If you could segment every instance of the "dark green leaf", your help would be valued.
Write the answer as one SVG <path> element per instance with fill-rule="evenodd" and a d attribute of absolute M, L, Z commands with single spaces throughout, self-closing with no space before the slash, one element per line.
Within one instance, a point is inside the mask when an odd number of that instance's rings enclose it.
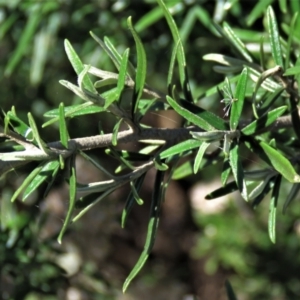
<path fill-rule="evenodd" d="M 265 153 L 268 157 L 271 163 L 275 170 L 277 170 L 284 177 L 290 182 L 295 183 L 300 182 L 300 177 L 296 172 L 289 160 L 286 158 L 276 150 L 270 146 L 266 143 L 262 141 L 261 143 L 260 141 L 260 145 L 263 149 Z"/>
<path fill-rule="evenodd" d="M 292 71 L 287 70 L 290 66 L 290 56 L 293 51 L 292 48 L 292 43 L 294 35 L 295 26 L 298 18 L 298 12 L 296 12 L 293 17 L 291 23 L 288 36 L 288 42 L 286 50 L 285 69 L 285 74 L 283 75 L 287 76 L 287 73 Z M 297 72 L 298 75 L 300 72 L 300 67 Z M 281 1 L 280 2 L 280 3 L 284 1 L 285 3 L 285 0 Z M 288 74 L 291 75 L 295 75 L 293 74 Z"/>
<path fill-rule="evenodd" d="M 281 106 L 269 112 L 265 115 L 264 115 L 257 120 L 254 121 L 242 129 L 241 132 L 246 135 L 250 135 L 260 131 L 260 130 L 265 128 L 269 126 L 274 122 L 286 111 L 287 107 L 288 106 Z"/>
<path fill-rule="evenodd" d="M 287 208 L 290 203 L 294 200 L 298 193 L 300 189 L 300 183 L 294 183 L 287 197 L 283 207 L 283 214 L 285 214 Z"/>
<path fill-rule="evenodd" d="M 120 98 L 122 94 L 123 90 L 125 86 L 127 70 L 128 61 L 129 53 L 129 49 L 126 49 L 122 57 L 119 73 L 117 87 L 116 94 L 117 92 L 117 98 L 120 103 Z"/>
<path fill-rule="evenodd" d="M 58 243 L 61 244 L 62 239 L 65 232 L 71 220 L 73 211 L 75 207 L 76 193 L 76 172 L 75 159 L 75 155 L 72 155 L 69 160 L 69 205 L 67 214 L 63 225 L 58 237 Z"/>
<path fill-rule="evenodd" d="M 123 292 L 126 291 L 130 283 L 139 272 L 144 265 L 153 247 L 156 235 L 159 219 L 161 209 L 161 205 L 163 200 L 164 180 L 164 172 L 158 171 L 155 179 L 154 188 L 150 211 L 150 219 L 148 225 L 147 235 L 145 244 L 144 249 L 138 261 L 128 276 L 124 283 L 123 288 Z"/>
<path fill-rule="evenodd" d="M 130 184 L 131 189 L 134 199 L 136 200 L 137 204 L 142 205 L 143 205 L 144 201 L 140 197 L 137 190 L 136 190 L 134 182 L 131 181 Z"/>
<path fill-rule="evenodd" d="M 33 134 L 31 128 L 19 118 L 17 116 L 14 112 L 10 111 L 6 113 L 6 116 L 7 120 L 11 126 L 12 126 L 14 131 L 26 138 L 27 140 L 32 141 L 33 141 Z"/>
<path fill-rule="evenodd" d="M 228 183 L 224 186 L 219 188 L 205 196 L 206 201 L 207 200 L 210 200 L 221 197 L 236 191 L 238 190 L 238 187 L 235 181 L 233 181 Z"/>
<path fill-rule="evenodd" d="M 229 300 L 237 300 L 237 298 L 229 281 L 227 279 L 225 282 L 226 292 L 228 299 Z"/>
<path fill-rule="evenodd" d="M 270 201 L 269 214 L 268 224 L 268 228 L 270 239 L 274 244 L 276 240 L 276 211 L 279 194 L 282 176 L 280 175 L 278 175 L 275 180 L 275 182 L 272 194 Z"/>
<path fill-rule="evenodd" d="M 248 196 L 247 187 L 245 181 L 243 168 L 241 162 L 239 158 L 239 152 L 238 154 L 239 147 L 238 143 L 236 141 L 232 141 L 231 146 L 231 148 L 229 154 L 229 160 L 232 171 L 233 174 L 237 185 L 242 196 L 247 202 L 248 200 Z"/>
<path fill-rule="evenodd" d="M 264 187 L 263 191 L 253 200 L 252 205 L 253 208 L 256 208 L 266 196 L 274 186 L 276 176 L 274 176 L 270 178 L 269 177 L 268 182 Z"/>
<path fill-rule="evenodd" d="M 99 193 L 93 193 L 89 194 L 86 196 L 82 197 L 76 201 L 75 206 L 76 209 L 80 209 L 85 208 L 97 200 L 103 193 L 101 192 Z"/>
<path fill-rule="evenodd" d="M 272 55 L 276 65 L 280 66 L 284 69 L 282 54 L 280 39 L 277 22 L 275 14 L 271 6 L 269 6 L 267 10 L 267 20 L 269 33 L 271 48 Z"/>

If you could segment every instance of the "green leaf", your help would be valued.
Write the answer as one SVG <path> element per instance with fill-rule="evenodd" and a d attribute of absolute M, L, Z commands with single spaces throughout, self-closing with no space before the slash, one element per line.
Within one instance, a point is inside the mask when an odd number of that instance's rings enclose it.
<path fill-rule="evenodd" d="M 238 189 L 237 183 L 234 181 L 228 183 L 224 186 L 219 188 L 205 196 L 206 201 L 207 200 L 210 200 L 224 196 L 233 192 L 237 191 Z"/>
<path fill-rule="evenodd" d="M 269 126 L 273 123 L 286 111 L 287 107 L 288 106 L 281 106 L 271 111 L 259 118 L 259 119 L 252 122 L 241 130 L 242 133 L 246 135 L 250 135 L 254 134 L 262 129 L 263 129 Z"/>
<path fill-rule="evenodd" d="M 112 145 L 114 146 L 118 145 L 117 144 L 118 133 L 121 125 L 123 121 L 123 119 L 120 119 L 115 125 L 113 129 L 112 138 Z"/>
<path fill-rule="evenodd" d="M 61 244 L 62 239 L 65 232 L 71 220 L 72 214 L 75 207 L 76 193 L 76 172 L 75 159 L 75 155 L 72 155 L 69 160 L 69 205 L 67 214 L 62 228 L 59 234 L 58 239 L 58 243 Z"/>
<path fill-rule="evenodd" d="M 272 194 L 270 201 L 269 211 L 268 228 L 270 239 L 275 245 L 276 237 L 276 211 L 279 194 L 282 176 L 278 175 L 275 180 L 275 182 Z"/>
<path fill-rule="evenodd" d="M 68 142 L 69 136 L 67 128 L 66 123 L 64 112 L 64 104 L 62 103 L 60 103 L 59 108 L 59 125 L 60 139 L 61 143 L 65 148 L 66 150 L 68 147 Z"/>
<path fill-rule="evenodd" d="M 235 33 L 233 29 L 225 22 L 223 24 L 223 28 L 225 36 L 227 39 L 232 45 L 242 56 L 245 60 L 249 62 L 253 62 L 252 58 L 248 52 L 248 51 L 245 45 L 244 44 L 238 37 Z"/>
<path fill-rule="evenodd" d="M 142 43 L 132 24 L 131 17 L 127 18 L 127 23 L 135 42 L 137 53 L 137 65 L 135 81 L 132 109 L 133 109 L 133 116 L 136 112 L 138 107 L 138 103 L 140 98 L 142 95 L 145 83 L 146 78 L 147 66 L 146 54 Z"/>
<path fill-rule="evenodd" d="M 82 71 L 84 70 L 84 66 L 79 57 L 72 46 L 70 42 L 66 39 L 65 38 L 64 44 L 65 50 L 69 60 L 75 71 L 78 76 L 79 76 Z M 96 89 L 95 89 L 93 84 L 91 80 L 88 75 L 83 77 L 83 86 L 88 90 L 91 92 L 92 92 L 96 93 Z"/>
<path fill-rule="evenodd" d="M 26 178 L 22 183 L 20 187 L 16 190 L 11 199 L 11 200 L 13 203 L 20 194 L 30 183 L 39 173 L 42 169 L 43 168 L 43 164 L 41 164 L 33 170 Z"/>
<path fill-rule="evenodd" d="M 194 166 L 193 170 L 194 168 L 194 173 L 195 175 L 198 171 L 204 154 L 206 150 L 210 144 L 211 143 L 203 142 L 201 145 L 195 158 Z"/>
<path fill-rule="evenodd" d="M 261 1 L 258 1 L 246 19 L 247 26 L 249 27 L 254 24 L 254 22 L 264 14 L 267 8 L 274 0 L 265 0 Z"/>
<path fill-rule="evenodd" d="M 224 160 L 221 176 L 221 180 L 223 187 L 225 186 L 228 180 L 229 176 L 231 172 L 230 163 L 228 158 L 225 158 Z"/>
<path fill-rule="evenodd" d="M 205 119 L 200 116 L 196 115 L 195 114 L 179 105 L 174 99 L 169 96 L 166 96 L 166 98 L 168 102 L 174 110 L 178 113 L 188 121 L 194 124 L 207 131 L 210 131 L 215 129 L 212 125 L 208 123 Z"/>
<path fill-rule="evenodd" d="M 282 213 L 285 214 L 287 208 L 290 203 L 294 200 L 298 193 L 300 189 L 300 183 L 294 183 L 286 199 L 284 204 Z"/>
<path fill-rule="evenodd" d="M 300 73 L 300 66 L 296 66 L 286 69 L 285 73 L 282 75 L 286 76 L 299 75 Z"/>
<path fill-rule="evenodd" d="M 120 67 L 122 63 L 122 57 L 114 46 L 113 44 L 108 37 L 105 36 L 104 39 L 105 48 L 102 47 L 107 53 L 110 56 L 111 60 L 113 55 L 118 62 L 118 64 L 116 64 L 116 66 L 120 73 Z M 134 67 L 131 63 L 132 62 L 128 61 L 127 71 L 127 75 L 133 78 L 134 76 L 135 78 L 136 71 Z M 108 49 L 112 56 L 107 52 Z"/>
<path fill-rule="evenodd" d="M 80 116 L 102 112 L 106 109 L 97 105 L 95 105 L 91 102 L 86 102 L 84 103 L 79 105 L 75 105 L 64 107 L 64 112 L 65 118 L 71 118 L 75 117 Z M 49 125 L 58 121 L 59 121 L 59 109 L 54 109 L 45 113 L 44 116 L 52 119 L 46 122 L 41 127 L 45 127 Z"/>
<path fill-rule="evenodd" d="M 179 44 L 178 43 L 174 45 L 172 52 L 170 63 L 168 74 L 167 83 L 169 97 L 170 96 L 172 95 L 172 82 L 174 69 L 176 57 L 177 57 L 178 48 Z"/>
<path fill-rule="evenodd" d="M 269 159 L 271 163 L 275 170 L 276 170 L 284 177 L 290 182 L 295 183 L 300 182 L 300 177 L 296 172 L 289 160 L 286 158 L 276 150 L 270 146 L 266 143 L 262 141 L 262 142 L 259 143 L 262 148 Z"/>
<path fill-rule="evenodd" d="M 269 177 L 268 181 L 267 179 L 267 183 L 264 187 L 264 188 L 260 194 L 254 199 L 252 203 L 252 207 L 255 209 L 262 201 L 267 195 L 274 186 L 276 176 L 272 176 L 274 177 Z"/>
<path fill-rule="evenodd" d="M 47 148 L 47 146 L 44 142 L 40 137 L 36 124 L 30 112 L 28 114 L 28 119 L 30 127 L 31 127 L 34 139 L 36 140 L 39 147 L 44 153 L 48 153 L 49 152 Z"/>
<path fill-rule="evenodd" d="M 44 164 L 41 170 L 36 175 L 32 180 L 28 186 L 26 188 L 23 194 L 22 200 L 24 201 L 41 185 L 45 180 L 53 175 L 53 172 L 59 168 L 59 163 L 56 159 L 55 161 L 51 161 Z"/>
<path fill-rule="evenodd" d="M 168 24 L 171 31 L 173 37 L 174 43 L 176 46 L 176 48 L 178 44 L 177 57 L 178 65 L 179 69 L 179 73 L 181 86 L 183 89 L 184 95 L 187 101 L 192 102 L 193 102 L 193 98 L 192 96 L 188 78 L 186 64 L 186 60 L 184 50 L 179 32 L 175 22 L 172 16 L 164 2 L 161 0 L 156 0 L 163 11 L 163 12 Z"/>
<path fill-rule="evenodd" d="M 15 113 L 16 112 L 9 111 L 8 113 L 7 111 L 6 117 L 5 117 L 10 125 L 13 127 L 13 130 L 30 141 L 33 141 L 33 136 L 31 128 L 24 122 L 19 118 L 17 116 Z"/>
<path fill-rule="evenodd" d="M 156 235 L 159 219 L 161 209 L 161 205 L 163 200 L 164 180 L 164 172 L 160 171 L 157 171 L 154 186 L 154 191 L 152 197 L 150 212 L 150 219 L 148 225 L 147 235 L 145 244 L 144 249 L 138 261 L 128 276 L 124 283 L 123 288 L 123 293 L 126 291 L 130 283 L 136 276 L 144 265 L 149 256 L 150 253 L 153 247 Z"/>
<path fill-rule="evenodd" d="M 140 197 L 137 190 L 136 190 L 134 182 L 130 181 L 130 185 L 133 196 L 136 201 L 138 205 L 143 205 L 144 201 Z"/>
<path fill-rule="evenodd" d="M 276 64 L 284 68 L 282 54 L 280 38 L 278 28 L 276 17 L 274 11 L 270 5 L 267 10 L 267 20 L 269 33 L 271 48 L 272 55 L 274 60 Z"/>
<path fill-rule="evenodd" d="M 9 60 L 5 68 L 4 73 L 5 76 L 10 76 L 14 70 L 15 68 L 22 58 L 22 57 L 27 50 L 31 40 L 34 36 L 34 35 L 42 17 L 42 15 L 40 11 L 40 5 L 39 5 L 35 7 L 35 8 L 31 13 L 30 17 L 29 17 L 24 29 L 21 35 L 21 37 L 17 44 L 17 46 L 15 50 Z"/>
<path fill-rule="evenodd" d="M 237 300 L 237 298 L 229 281 L 227 279 L 225 282 L 226 292 L 228 300 Z"/>
<path fill-rule="evenodd" d="M 178 180 L 184 178 L 193 174 L 193 165 L 191 161 L 187 161 L 175 169 L 174 174 L 173 172 L 172 179 L 174 180 Z"/>
<path fill-rule="evenodd" d="M 121 227 L 124 228 L 130 212 L 131 211 L 133 206 L 136 202 L 136 200 L 133 194 L 133 193 L 132 189 L 128 196 L 126 201 L 125 206 L 122 213 L 121 223 Z M 136 192 L 139 193 L 140 190 L 144 181 L 146 174 L 146 172 L 144 173 L 134 181 L 134 184 Z"/>
<path fill-rule="evenodd" d="M 262 116 L 269 111 L 270 107 L 272 107 L 272 106 L 279 97 L 285 90 L 285 88 L 283 87 L 279 89 L 278 89 L 274 92 L 269 94 L 267 98 L 264 102 L 257 110 L 257 112 L 258 116 Z"/>
<path fill-rule="evenodd" d="M 248 196 L 247 187 L 244 178 L 244 173 L 242 165 L 239 158 L 239 152 L 238 154 L 239 147 L 238 143 L 236 141 L 232 141 L 231 146 L 231 148 L 229 154 L 229 160 L 232 171 L 233 174 L 237 185 L 242 196 L 247 202 L 248 200 Z"/>
<path fill-rule="evenodd" d="M 226 122 L 213 113 L 209 111 L 207 111 L 200 107 L 194 104 L 184 100 L 180 100 L 180 104 L 191 113 L 195 114 L 202 119 L 208 123 L 214 128 L 218 130 L 228 130 L 228 127 Z"/>
<path fill-rule="evenodd" d="M 237 84 L 236 89 L 235 95 L 236 101 L 233 101 L 231 110 L 230 119 L 230 129 L 232 130 L 236 130 L 238 126 L 242 111 L 244 105 L 244 101 L 246 92 L 247 82 L 248 76 L 248 72 L 247 68 L 244 68 Z"/>
<path fill-rule="evenodd" d="M 161 159 L 167 158 L 167 157 L 175 155 L 188 151 L 192 150 L 192 149 L 200 147 L 200 146 L 202 143 L 202 141 L 198 141 L 193 139 L 190 139 L 177 144 L 161 152 L 159 156 L 160 156 Z"/>
<path fill-rule="evenodd" d="M 128 60 L 130 50 L 128 49 L 126 49 L 122 57 L 119 73 L 117 87 L 116 93 L 117 95 L 118 102 L 120 102 L 120 100 L 123 90 L 125 86 L 127 70 Z"/>

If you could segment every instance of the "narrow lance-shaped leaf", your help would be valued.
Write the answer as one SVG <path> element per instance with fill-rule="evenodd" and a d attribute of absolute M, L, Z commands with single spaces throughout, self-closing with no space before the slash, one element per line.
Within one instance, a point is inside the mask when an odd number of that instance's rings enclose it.
<path fill-rule="evenodd" d="M 44 142 L 40 137 L 36 124 L 31 114 L 32 113 L 28 113 L 28 119 L 30 127 L 31 127 L 34 139 L 36 140 L 39 147 L 44 153 L 48 153 L 49 152 L 47 148 L 47 146 Z"/>
<path fill-rule="evenodd" d="M 287 108 L 287 106 L 281 106 L 269 112 L 265 115 L 259 118 L 259 119 L 252 122 L 248 125 L 244 127 L 241 131 L 243 134 L 247 135 L 251 135 L 257 132 L 262 129 L 267 127 L 274 123 L 286 110 Z"/>
<path fill-rule="evenodd" d="M 231 110 L 230 119 L 230 129 L 232 130 L 236 130 L 238 126 L 242 111 L 244 104 L 245 95 L 246 91 L 248 75 L 248 71 L 247 68 L 244 68 L 240 76 L 238 83 L 237 83 L 235 95 L 236 101 L 233 101 Z"/>
<path fill-rule="evenodd" d="M 300 177 L 296 172 L 289 160 L 286 158 L 280 153 L 272 147 L 267 144 L 267 143 L 262 141 L 261 143 L 260 141 L 260 145 L 269 159 L 271 163 L 275 170 L 277 170 L 284 177 L 290 182 L 295 183 L 300 182 Z"/>
<path fill-rule="evenodd" d="M 198 141 L 193 139 L 190 139 L 177 144 L 165 150 L 160 153 L 160 158 L 162 159 L 175 155 L 188 151 L 192 150 L 192 149 L 200 147 L 200 146 L 202 143 L 202 141 Z"/>
<path fill-rule="evenodd" d="M 176 58 L 178 49 L 179 43 L 178 43 L 174 45 L 172 52 L 170 63 L 168 74 L 167 83 L 169 97 L 170 96 L 172 95 L 172 82 L 174 69 L 175 63 Z"/>
<path fill-rule="evenodd" d="M 192 123 L 207 131 L 213 130 L 216 129 L 205 120 L 179 105 L 176 101 L 169 96 L 166 96 L 166 98 L 169 104 L 171 105 L 173 109 L 187 120 Z"/>
<path fill-rule="evenodd" d="M 129 49 L 126 49 L 122 57 L 122 59 L 119 72 L 117 87 L 116 93 L 118 102 L 120 102 L 120 98 L 122 94 L 125 85 L 126 79 L 127 69 L 129 53 Z"/>
<path fill-rule="evenodd" d="M 274 244 L 276 240 L 276 211 L 279 194 L 281 181 L 282 177 L 281 175 L 278 175 L 276 179 L 275 178 L 275 182 L 272 194 L 270 201 L 269 213 L 268 228 L 270 239 Z"/>
<path fill-rule="evenodd" d="M 269 33 L 271 48 L 272 55 L 275 62 L 275 63 L 283 68 L 284 67 L 283 62 L 281 46 L 280 39 L 277 22 L 276 17 L 274 11 L 270 5 L 267 10 L 267 20 Z"/>
<path fill-rule="evenodd" d="M 67 149 L 68 147 L 68 142 L 69 136 L 64 113 L 64 104 L 62 103 L 60 103 L 59 108 L 59 124 L 60 140 L 63 146 Z"/>
<path fill-rule="evenodd" d="M 59 168 L 59 163 L 56 159 L 55 161 L 51 161 L 45 164 L 38 174 L 37 174 L 26 188 L 23 194 L 23 201 L 24 201 L 41 185 L 47 178 L 51 177 L 54 171 L 54 170 Z"/>
<path fill-rule="evenodd" d="M 183 89 L 186 100 L 190 102 L 193 102 L 193 98 L 191 92 L 191 88 L 190 90 L 188 75 L 187 76 L 186 60 L 184 50 L 179 32 L 175 22 L 165 3 L 161 0 L 157 0 L 157 1 L 159 5 L 162 9 L 172 34 L 175 45 L 178 45 L 177 56 L 179 71 L 181 85 Z"/>
<path fill-rule="evenodd" d="M 288 38 L 288 42 L 286 51 L 285 68 L 286 72 L 290 65 L 290 56 L 293 51 L 292 50 L 292 43 L 294 35 L 295 26 L 298 18 L 299 12 L 296 12 L 293 16 L 290 27 Z M 297 72 L 300 73 L 300 70 Z"/>
<path fill-rule="evenodd" d="M 198 171 L 204 154 L 206 150 L 210 144 L 211 143 L 203 142 L 199 148 L 198 152 L 195 158 L 194 167 L 194 173 L 195 175 Z"/>
<path fill-rule="evenodd" d="M 144 85 L 145 85 L 147 66 L 146 54 L 142 43 L 132 24 L 131 18 L 130 16 L 127 20 L 127 22 L 128 26 L 132 34 L 135 41 L 137 53 L 137 67 L 135 80 L 135 84 L 133 98 L 133 116 L 137 110 L 139 100 L 143 92 Z"/>
<path fill-rule="evenodd" d="M 227 184 L 228 179 L 231 172 L 230 163 L 228 158 L 225 158 L 224 160 L 221 176 L 221 180 L 223 187 Z"/>
<path fill-rule="evenodd" d="M 287 197 L 283 207 L 282 213 L 285 214 L 286 210 L 291 202 L 294 200 L 298 193 L 300 189 L 300 183 L 294 183 Z"/>
<path fill-rule="evenodd" d="M 77 75 L 79 76 L 79 74 L 83 71 L 84 67 L 84 66 L 79 57 L 72 46 L 70 42 L 66 39 L 65 38 L 64 44 L 66 53 L 70 62 L 72 65 Z M 95 89 L 91 80 L 88 75 L 84 77 L 83 82 L 84 87 L 91 92 L 96 92 L 96 89 Z"/>
<path fill-rule="evenodd" d="M 73 211 L 75 207 L 76 193 L 76 176 L 75 159 L 75 155 L 72 155 L 69 160 L 69 173 L 70 171 L 69 178 L 69 205 L 67 214 L 62 228 L 59 234 L 58 239 L 58 243 L 61 244 L 62 239 L 65 232 L 71 220 Z"/>
<path fill-rule="evenodd" d="M 210 200 L 224 196 L 233 192 L 237 191 L 238 189 L 237 183 L 234 181 L 228 183 L 224 186 L 219 188 L 205 196 L 206 201 L 207 200 Z"/>
<path fill-rule="evenodd" d="M 123 121 L 123 119 L 120 119 L 116 124 L 113 129 L 112 141 L 112 145 L 114 146 L 118 145 L 117 144 L 118 133 L 121 125 Z"/>
<path fill-rule="evenodd" d="M 33 170 L 26 178 L 22 183 L 20 187 L 16 190 L 11 199 L 12 202 L 14 202 L 20 194 L 30 183 L 41 170 L 43 168 L 43 164 L 41 164 Z"/>
<path fill-rule="evenodd" d="M 125 281 L 123 287 L 123 292 L 125 292 L 131 282 L 139 272 L 144 265 L 149 256 L 150 252 L 153 247 L 156 235 L 159 219 L 162 201 L 164 182 L 164 172 L 160 171 L 157 171 L 154 187 L 153 195 L 151 204 L 150 213 L 150 219 L 148 225 L 147 235 L 145 244 L 144 249 L 138 261 L 134 267 Z"/>
<path fill-rule="evenodd" d="M 239 146 L 237 142 L 233 141 L 231 145 L 231 148 L 229 154 L 229 158 L 231 169 L 240 192 L 243 198 L 247 201 L 248 201 L 248 196 L 247 187 L 245 181 L 243 168 L 239 158 L 239 154 L 238 152 Z"/>

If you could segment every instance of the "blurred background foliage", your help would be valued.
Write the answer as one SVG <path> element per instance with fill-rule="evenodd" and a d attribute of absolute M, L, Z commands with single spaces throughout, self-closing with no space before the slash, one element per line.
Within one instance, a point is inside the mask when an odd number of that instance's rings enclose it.
<path fill-rule="evenodd" d="M 0 235 L 1 299 L 127 299 L 193 299 L 192 295 L 205 299 L 226 299 L 224 281 L 229 279 L 239 299 L 300 299 L 299 275 L 300 271 L 299 245 L 300 227 L 300 204 L 295 202 L 286 215 L 279 215 L 277 229 L 278 238 L 275 246 L 270 242 L 267 232 L 267 217 L 268 209 L 266 201 L 255 211 L 235 194 L 228 198 L 210 201 L 204 200 L 204 196 L 218 186 L 214 179 L 220 170 L 216 165 L 209 168 L 195 177 L 189 177 L 172 183 L 168 189 L 159 231 L 154 251 L 144 269 L 124 296 L 120 291 L 122 283 L 135 263 L 143 246 L 148 212 L 147 204 L 134 211 L 125 230 L 120 230 L 120 215 L 129 189 L 124 188 L 89 213 L 79 222 L 72 226 L 60 247 L 56 240 L 67 206 L 67 188 L 63 182 L 56 182 L 55 187 L 46 199 L 42 199 L 43 191 L 36 193 L 25 203 L 20 202 L 10 203 L 12 193 L 26 176 L 30 166 L 1 177 L 1 230 Z M 90 30 L 100 37 L 108 36 L 121 52 L 135 45 L 126 25 L 127 16 L 132 16 L 133 22 L 144 44 L 148 58 L 148 84 L 162 91 L 167 91 L 166 80 L 172 49 L 172 39 L 166 23 L 154 0 L 141 1 L 135 0 L 120 1 L 106 0 L 30 0 L 0 0 L 0 67 L 1 107 L 5 112 L 14 105 L 21 118 L 31 111 L 40 124 L 44 121 L 43 115 L 48 109 L 58 107 L 60 102 L 70 105 L 80 101 L 57 82 L 61 79 L 76 81 L 76 76 L 64 52 L 63 41 L 67 38 L 73 45 L 83 62 L 107 70 L 115 71 L 111 62 L 89 35 Z M 225 76 L 214 72 L 212 63 L 203 60 L 202 56 L 208 53 L 229 54 L 231 50 L 215 33 L 211 23 L 227 21 L 249 48 L 259 50 L 260 39 L 264 34 L 264 13 L 269 3 L 273 6 L 283 36 L 287 36 L 292 15 L 300 9 L 299 1 L 278 1 L 272 0 L 248 1 L 166 0 L 181 31 L 186 53 L 193 95 L 196 99 L 210 87 L 223 80 Z M 74 119 L 69 127 L 70 137 L 98 134 L 97 116 L 92 115 L 85 119 Z M 181 122 L 172 115 L 157 115 L 153 114 L 148 121 L 160 127 L 179 127 Z M 101 176 L 89 165 L 78 158 L 77 165 L 82 182 L 92 181 Z M 54 125 L 42 130 L 43 137 L 48 141 L 58 140 L 59 134 Z M 203 106 L 222 114 L 222 107 L 208 97 L 201 99 Z M 154 175 L 150 173 L 142 192 L 143 199 L 148 203 Z M 103 114 L 102 124 L 110 129 L 110 117 Z M 296 24 L 295 37 L 300 40 L 300 24 Z M 91 153 L 101 159 L 103 152 L 98 150 Z M 114 163 L 106 159 L 105 163 L 113 169 Z M 135 53 L 131 51 L 130 60 L 135 62 Z M 257 163 L 247 158 L 249 165 Z"/>

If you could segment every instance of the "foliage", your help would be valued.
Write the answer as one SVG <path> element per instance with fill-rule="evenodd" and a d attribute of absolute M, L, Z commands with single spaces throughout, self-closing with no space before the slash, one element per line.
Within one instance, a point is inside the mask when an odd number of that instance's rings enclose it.
<path fill-rule="evenodd" d="M 279 1 L 281 13 L 288 12 L 291 20 L 285 19 L 280 25 L 270 1 L 259 1 L 248 14 L 245 25 L 250 26 L 263 15 L 265 31 L 258 39 L 258 32 L 234 28 L 224 21 L 225 13 L 238 14 L 242 8 L 242 2 L 227 2 L 227 7 L 216 7 L 216 13 L 213 20 L 204 8 L 196 4 L 189 10 L 188 15 L 179 30 L 169 10 L 181 2 L 157 0 L 157 5 L 136 23 L 128 16 L 127 23 L 135 47 L 120 50 L 111 38 L 106 37 L 102 39 L 91 30 L 90 35 L 112 61 L 101 68 L 84 63 L 69 40 L 64 41 L 65 52 L 77 76 L 77 84 L 67 80 L 59 80 L 60 84 L 81 99 L 71 105 L 61 102 L 56 104 L 57 109 L 46 110 L 43 117 L 50 118 L 40 128 L 32 113 L 28 113 L 26 118 L 19 115 L 17 105 L 2 113 L 3 117 L 0 150 L 0 170 L 2 175 L 31 163 L 29 174 L 10 198 L 13 202 L 20 197 L 23 201 L 46 184 L 44 198 L 55 183 L 63 178 L 69 184 L 69 197 L 68 210 L 57 241 L 62 244 L 66 230 L 104 199 L 124 185 L 130 185 L 130 192 L 123 209 L 121 225 L 126 228 L 132 207 L 145 203 L 139 194 L 146 175 L 151 170 L 156 170 L 144 250 L 123 285 L 124 292 L 145 264 L 154 246 L 165 194 L 171 180 L 198 174 L 215 165 L 219 166 L 220 187 L 205 196 L 209 200 L 238 191 L 242 197 L 254 207 L 258 207 L 263 201 L 269 201 L 268 231 L 271 242 L 276 243 L 276 226 L 277 208 L 281 205 L 284 212 L 296 197 L 300 182 L 299 154 L 300 122 L 298 106 L 300 77 L 299 62 L 299 41 L 300 23 L 295 2 L 288 7 L 286 1 Z M 231 54 L 210 53 L 203 56 L 203 60 L 218 62 L 213 70 L 224 75 L 223 80 L 203 91 L 199 97 L 195 97 L 197 89 L 189 78 L 190 69 L 186 55 L 185 46 L 192 28 L 190 21 L 197 18 L 216 36 L 229 46 Z M 168 74 L 163 88 L 166 92 L 152 87 L 147 78 L 150 61 L 143 40 L 142 31 L 164 16 L 173 39 L 173 50 L 169 58 Z M 42 17 L 58 9 L 58 4 L 49 4 L 23 5 L 22 8 L 32 15 L 25 27 L 21 38 L 5 69 L 5 75 L 11 75 L 26 51 L 26 46 L 32 38 Z M 181 116 L 183 125 L 179 128 L 155 128 L 145 122 L 147 114 L 172 110 Z M 76 159 L 79 155 L 102 172 L 104 179 L 96 182 L 82 183 L 77 180 Z M 98 134 L 85 133 L 83 137 L 70 138 L 75 133 L 69 125 L 75 118 L 89 118 L 96 115 Z M 119 162 L 114 174 L 88 153 L 90 149 L 104 148 L 106 154 Z M 32 84 L 39 84 L 46 60 L 45 48 L 41 57 L 34 51 L 31 80 Z M 245 262 L 238 256 L 244 243 L 235 254 L 236 259 L 233 263 L 224 252 L 219 252 L 220 260 L 239 272 L 247 274 Z M 54 124 L 59 132 L 59 141 L 49 142 L 43 137 L 42 130 Z M 8 235 L 23 230 L 26 224 L 16 229 L 9 226 L 11 220 L 1 217 L 2 228 Z M 103 113 L 109 113 L 113 127 L 110 133 L 105 133 Z M 49 34 L 54 33 L 54 15 L 43 29 Z M 261 164 L 248 166 L 244 153 L 249 153 L 254 160 L 259 160 Z M 3 36 L 16 17 L 12 15 L 2 27 Z M 2 199 L 3 211 L 13 210 L 13 206 Z M 216 243 L 230 243 L 224 232 Z M 209 241 L 201 251 L 207 252 L 213 248 Z M 41 32 L 37 37 L 36 46 L 46 35 Z M 211 262 L 210 271 L 214 271 L 219 262 Z M 207 222 L 203 218 L 199 224 L 204 227 Z M 219 216 L 215 223 L 222 222 L 223 216 Z M 242 239 L 236 236 L 231 245 Z M 130 143 L 135 145 L 135 151 L 128 147 Z M 202 105 L 211 100 L 209 107 Z M 114 66 L 116 72 L 109 71 Z M 283 190 L 287 197 L 282 197 Z M 251 48 L 249 42 L 256 46 Z M 220 103 L 226 104 L 224 109 Z M 177 72 L 179 80 L 175 79 Z"/>

